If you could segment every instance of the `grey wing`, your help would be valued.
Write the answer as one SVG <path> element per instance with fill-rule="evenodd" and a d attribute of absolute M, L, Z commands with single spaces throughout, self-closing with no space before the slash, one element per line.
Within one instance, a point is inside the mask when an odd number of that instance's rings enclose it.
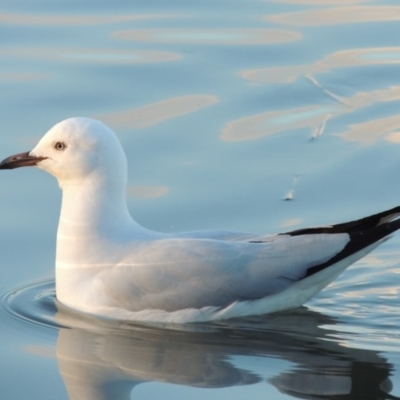
<path fill-rule="evenodd" d="M 113 280 L 119 290 L 107 294 L 119 303 L 129 301 L 131 309 L 155 308 L 171 311 L 187 308 L 200 308 L 208 306 L 224 307 L 236 301 L 259 299 L 284 290 L 294 283 L 306 276 L 308 268 L 326 262 L 340 252 L 346 245 L 349 239 L 347 234 L 319 234 L 321 235 L 280 236 L 279 240 L 265 243 L 233 242 L 204 239 L 188 239 L 182 238 L 158 240 L 147 245 L 119 267 L 105 273 L 102 277 L 107 283 L 107 287 L 111 289 Z M 127 279 L 126 267 L 132 269 L 131 279 Z"/>
<path fill-rule="evenodd" d="M 240 254 L 236 259 L 231 261 L 231 265 L 223 271 L 217 281 L 220 286 L 218 296 L 225 305 L 233 301 L 253 300 L 262 298 L 283 291 L 296 282 L 306 277 L 310 268 L 327 263 L 344 249 L 350 238 L 347 234 L 332 235 L 327 234 L 319 235 L 305 235 L 296 237 L 282 236 L 278 239 L 270 242 L 258 241 L 253 241 L 242 247 Z"/>

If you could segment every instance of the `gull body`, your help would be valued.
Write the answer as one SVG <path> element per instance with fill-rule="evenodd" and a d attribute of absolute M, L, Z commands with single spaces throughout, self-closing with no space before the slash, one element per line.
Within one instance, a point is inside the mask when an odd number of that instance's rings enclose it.
<path fill-rule="evenodd" d="M 125 154 L 115 134 L 101 122 L 85 118 L 72 118 L 61 122 L 48 131 L 32 151 L 9 157 L 0 163 L 0 170 L 34 165 L 56 177 L 63 192 L 57 239 L 56 264 L 56 293 L 58 301 L 68 307 L 83 312 L 116 319 L 175 322 L 181 323 L 233 318 L 274 312 L 297 307 L 303 304 L 326 286 L 351 264 L 367 254 L 400 227 L 399 207 L 359 220 L 331 226 L 304 229 L 271 236 L 263 236 L 239 232 L 215 231 L 200 231 L 166 234 L 151 231 L 142 227 L 131 218 L 126 203 L 127 163 Z"/>

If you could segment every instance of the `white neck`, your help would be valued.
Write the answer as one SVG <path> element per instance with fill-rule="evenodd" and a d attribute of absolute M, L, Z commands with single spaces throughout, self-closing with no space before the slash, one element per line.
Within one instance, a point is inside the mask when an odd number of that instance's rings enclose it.
<path fill-rule="evenodd" d="M 58 232 L 59 235 L 72 235 L 81 237 L 99 237 L 127 235 L 135 230 L 139 230 L 143 229 L 132 219 L 127 208 L 126 201 L 125 186 L 111 182 L 106 182 L 88 178 L 85 182 L 77 184 L 71 183 L 64 184 L 62 187 L 63 191 L 62 204 Z"/>
<path fill-rule="evenodd" d="M 127 208 L 124 182 L 108 179 L 99 179 L 94 175 L 77 184 L 70 182 L 61 182 L 63 191 L 62 204 L 57 236 L 57 268 L 67 268 L 82 265 L 96 265 L 109 262 L 119 255 L 117 249 L 121 243 L 144 239 L 152 233 L 139 225 L 132 219 Z"/>

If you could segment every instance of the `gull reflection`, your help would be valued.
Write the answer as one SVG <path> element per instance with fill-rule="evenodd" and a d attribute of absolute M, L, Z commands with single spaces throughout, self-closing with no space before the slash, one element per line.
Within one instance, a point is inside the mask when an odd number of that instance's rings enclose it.
<path fill-rule="evenodd" d="M 359 399 L 397 398 L 387 394 L 391 389 L 390 375 L 392 367 L 382 355 L 375 351 L 343 347 L 333 339 L 336 332 L 320 326 L 334 326 L 335 321 L 329 317 L 303 308 L 291 312 L 249 319 L 242 321 L 213 324 L 197 324 L 182 326 L 159 327 L 140 325 L 116 325 L 111 322 L 77 319 L 63 310 L 59 311 L 56 318 L 61 325 L 73 327 L 69 329 L 60 329 L 57 345 L 57 357 L 59 369 L 71 400 L 131 399 L 135 397 L 135 386 L 141 383 L 156 381 L 200 388 L 222 388 L 260 383 L 270 384 L 283 393 L 302 399 Z M 272 377 L 270 371 L 277 358 L 286 361 L 292 365 L 283 370 L 275 369 Z M 254 369 L 250 360 L 255 360 Z"/>

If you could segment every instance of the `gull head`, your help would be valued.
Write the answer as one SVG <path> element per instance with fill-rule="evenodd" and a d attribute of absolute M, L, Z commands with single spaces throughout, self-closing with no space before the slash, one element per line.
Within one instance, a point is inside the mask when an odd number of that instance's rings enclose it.
<path fill-rule="evenodd" d="M 57 124 L 47 132 L 32 151 L 18 154 L 7 158 L 0 163 L 0 169 L 11 169 L 26 166 L 35 166 L 48 172 L 57 178 L 61 187 L 70 184 L 80 183 L 87 179 L 101 181 L 126 180 L 126 159 L 125 154 L 114 132 L 101 122 L 91 119 L 78 117 L 65 120 Z"/>

